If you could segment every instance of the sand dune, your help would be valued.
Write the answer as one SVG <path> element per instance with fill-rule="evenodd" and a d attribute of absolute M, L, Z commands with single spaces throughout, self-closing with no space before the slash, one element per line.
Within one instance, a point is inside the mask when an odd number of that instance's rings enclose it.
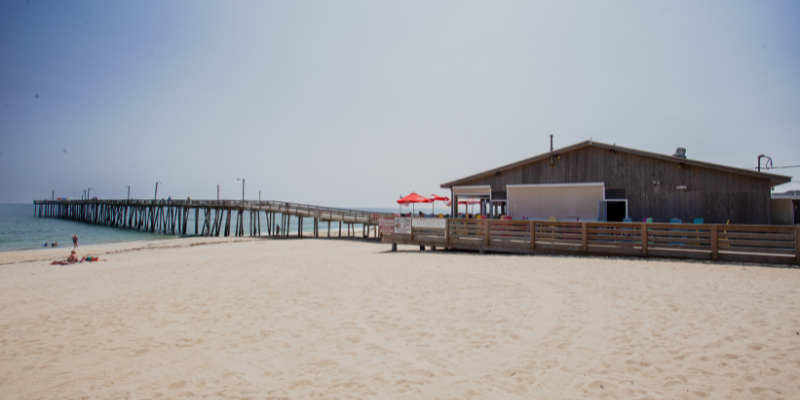
<path fill-rule="evenodd" d="M 61 267 L 47 265 L 39 253 L 0 253 L 0 339 L 0 398 L 167 398 L 398 398 L 402 399 L 499 398 L 800 398 L 800 317 L 798 313 L 800 270 L 742 265 L 623 259 L 489 255 L 414 251 L 388 252 L 389 246 L 342 240 L 192 240 L 162 241 L 151 247 L 130 244 L 95 247 L 91 252 L 106 253 L 107 262 Z"/>

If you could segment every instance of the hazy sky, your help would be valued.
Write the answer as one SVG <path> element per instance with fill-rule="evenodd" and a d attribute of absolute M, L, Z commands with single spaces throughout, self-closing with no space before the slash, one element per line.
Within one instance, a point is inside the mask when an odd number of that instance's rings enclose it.
<path fill-rule="evenodd" d="M 0 203 L 25 202 L 51 195 L 77 197 L 89 186 L 98 198 L 125 198 L 128 184 L 133 198 L 152 198 L 155 182 L 160 180 L 159 197 L 215 198 L 218 183 L 223 198 L 241 198 L 240 176 L 247 179 L 247 199 L 263 198 L 334 206 L 391 207 L 401 193 L 447 194 L 438 184 L 548 151 L 550 133 L 558 148 L 589 139 L 665 154 L 686 146 L 688 157 L 738 167 L 755 167 L 758 154 L 771 155 L 775 166 L 800 164 L 800 1 L 539 2 L 361 2 L 43 1 L 7 0 L 0 3 Z M 773 171 L 793 177 L 800 168 Z M 800 184 L 791 183 L 776 190 L 800 189 Z"/>

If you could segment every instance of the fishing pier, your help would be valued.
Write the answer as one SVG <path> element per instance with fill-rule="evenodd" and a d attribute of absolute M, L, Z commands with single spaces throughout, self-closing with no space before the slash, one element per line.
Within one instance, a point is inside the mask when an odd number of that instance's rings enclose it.
<path fill-rule="evenodd" d="M 125 228 L 155 233 L 204 236 L 245 236 L 245 214 L 249 213 L 249 222 L 247 230 L 249 236 L 261 236 L 263 231 L 267 236 L 276 237 L 304 236 L 304 219 L 313 218 L 311 237 L 320 237 L 320 222 L 327 222 L 327 236 L 331 238 L 331 225 L 337 223 L 338 237 L 343 237 L 342 228 L 347 228 L 346 237 L 379 238 L 378 228 L 379 218 L 388 214 L 274 201 L 202 200 L 92 200 L 46 200 L 34 201 L 36 217 L 57 218 L 121 228 Z M 292 222 L 296 222 L 297 232 L 291 233 Z M 356 235 L 356 225 L 361 225 L 361 235 Z M 261 212 L 265 213 L 262 227 Z"/>

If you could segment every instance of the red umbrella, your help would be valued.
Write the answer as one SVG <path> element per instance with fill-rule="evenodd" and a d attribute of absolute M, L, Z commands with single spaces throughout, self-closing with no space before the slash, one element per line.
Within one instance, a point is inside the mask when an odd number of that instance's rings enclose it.
<path fill-rule="evenodd" d="M 458 201 L 458 204 L 462 204 L 466 206 L 466 212 L 469 213 L 469 205 L 480 204 L 481 200 L 479 199 L 465 199 L 467 200 L 462 200 Z M 452 201 L 448 201 L 447 204 L 448 206 L 452 204 Z"/>
<path fill-rule="evenodd" d="M 432 214 L 434 211 L 434 207 L 433 203 L 436 201 L 441 201 L 446 203 L 449 202 L 450 199 L 448 197 L 444 197 L 433 194 L 432 194 L 430 198 L 429 199 L 432 204 Z"/>
<path fill-rule="evenodd" d="M 420 203 L 428 203 L 432 201 L 416 193 L 417 192 L 412 192 L 412 193 L 404 197 L 397 201 L 398 204 L 405 205 L 412 204 L 412 213 L 413 211 L 413 204 Z"/>

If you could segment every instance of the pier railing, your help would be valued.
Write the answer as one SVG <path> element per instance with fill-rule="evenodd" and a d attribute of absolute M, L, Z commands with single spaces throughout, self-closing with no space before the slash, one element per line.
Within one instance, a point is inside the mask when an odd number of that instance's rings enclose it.
<path fill-rule="evenodd" d="M 800 265 L 800 227 L 739 225 L 593 222 L 528 221 L 475 219 L 446 219 L 440 228 L 431 228 L 429 222 L 423 228 L 412 225 L 410 233 L 395 233 L 388 229 L 382 231 L 382 242 L 387 243 L 413 245 L 496 252 L 607 255 L 736 261 Z"/>

